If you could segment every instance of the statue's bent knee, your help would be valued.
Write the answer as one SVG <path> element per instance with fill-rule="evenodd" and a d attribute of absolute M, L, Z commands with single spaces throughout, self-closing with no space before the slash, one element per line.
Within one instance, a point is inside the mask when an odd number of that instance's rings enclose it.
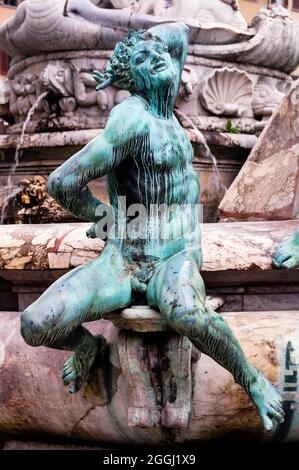
<path fill-rule="evenodd" d="M 28 345 L 36 347 L 45 344 L 46 340 L 46 331 L 42 324 L 38 319 L 35 314 L 30 307 L 25 310 L 21 316 L 21 334 L 24 340 Z"/>

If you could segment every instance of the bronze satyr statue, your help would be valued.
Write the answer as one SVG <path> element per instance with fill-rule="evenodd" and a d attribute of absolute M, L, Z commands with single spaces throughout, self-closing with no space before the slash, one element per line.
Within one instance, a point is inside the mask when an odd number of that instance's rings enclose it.
<path fill-rule="evenodd" d="M 188 28 L 182 23 L 158 25 L 147 31 L 131 32 L 116 48 L 104 73 L 95 72 L 101 90 L 112 83 L 131 92 L 131 96 L 112 110 L 104 132 L 52 173 L 48 181 L 48 192 L 65 208 L 80 218 L 94 223 L 88 233 L 89 237 L 97 237 L 103 228 L 103 219 L 109 227 L 104 250 L 100 257 L 71 271 L 59 279 L 33 304 L 23 312 L 21 331 L 24 339 L 31 346 L 43 346 L 75 352 L 64 364 L 62 378 L 65 385 L 70 385 L 70 393 L 76 393 L 88 377 L 97 352 L 105 346 L 105 339 L 93 337 L 81 323 L 100 319 L 104 313 L 125 308 L 141 300 L 160 311 L 171 327 L 180 334 L 186 335 L 195 346 L 228 370 L 257 407 L 266 431 L 273 429 L 273 420 L 283 423 L 284 415 L 279 392 L 247 359 L 224 318 L 207 307 L 204 283 L 200 273 L 202 263 L 200 227 L 198 223 L 197 208 L 199 197 L 198 179 L 192 165 L 193 149 L 185 133 L 173 113 L 174 103 L 179 90 L 181 74 L 186 58 L 188 43 Z M 111 210 L 94 197 L 88 187 L 88 182 L 106 174 L 113 215 L 112 224 L 106 214 Z M 144 208 L 144 213 L 138 224 L 132 217 L 140 206 Z M 133 223 L 130 236 L 122 236 L 129 222 Z M 165 212 L 155 210 L 162 205 Z"/>

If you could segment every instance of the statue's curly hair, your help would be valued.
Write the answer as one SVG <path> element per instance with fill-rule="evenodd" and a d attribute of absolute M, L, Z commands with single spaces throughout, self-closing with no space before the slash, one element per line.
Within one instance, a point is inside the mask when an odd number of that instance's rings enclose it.
<path fill-rule="evenodd" d="M 132 92 L 134 88 L 134 81 L 131 72 L 130 65 L 130 61 L 134 46 L 141 41 L 153 40 L 159 42 L 166 51 L 168 50 L 167 46 L 159 37 L 148 31 L 144 30 L 135 31 L 133 30 L 129 30 L 128 34 L 123 41 L 117 43 L 110 59 L 103 73 L 95 71 L 94 74 L 95 79 L 100 83 L 96 89 L 104 89 L 113 83 L 114 84 L 121 88 Z"/>

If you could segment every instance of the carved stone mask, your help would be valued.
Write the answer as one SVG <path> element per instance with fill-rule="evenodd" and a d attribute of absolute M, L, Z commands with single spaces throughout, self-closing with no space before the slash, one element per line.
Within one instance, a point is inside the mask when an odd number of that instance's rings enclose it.
<path fill-rule="evenodd" d="M 51 90 L 55 93 L 64 97 L 68 97 L 73 95 L 73 90 L 72 69 L 70 65 L 66 63 L 62 64 L 59 62 L 50 62 L 44 71 L 42 77 L 43 84 L 46 89 Z"/>

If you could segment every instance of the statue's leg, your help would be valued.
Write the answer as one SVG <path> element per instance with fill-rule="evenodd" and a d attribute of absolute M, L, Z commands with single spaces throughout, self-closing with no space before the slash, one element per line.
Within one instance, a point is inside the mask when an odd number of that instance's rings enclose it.
<path fill-rule="evenodd" d="M 93 321 L 101 318 L 101 314 L 131 305 L 131 283 L 120 254 L 114 246 L 110 245 L 105 247 L 104 251 L 100 257 L 71 271 L 59 279 L 35 302 L 24 311 L 21 320 L 21 332 L 24 339 L 31 346 L 45 346 L 56 349 L 74 351 L 75 353 L 65 364 L 62 377 L 65 385 L 72 384 L 70 390 L 73 394 L 80 388 L 83 382 L 87 380 L 91 366 L 99 349 L 104 347 L 105 343 L 104 338 L 96 338 L 86 329 L 80 325 L 84 322 Z"/>
<path fill-rule="evenodd" d="M 241 385 L 258 409 L 266 430 L 270 431 L 273 427 L 272 418 L 283 423 L 284 413 L 282 408 L 280 394 L 272 384 L 265 378 L 261 372 L 248 362 L 238 342 L 224 318 L 205 305 L 205 286 L 197 265 L 192 255 L 185 251 L 180 253 L 164 263 L 153 277 L 148 287 L 148 301 L 151 306 L 159 307 L 161 314 L 165 316 L 172 327 L 179 333 L 189 337 L 190 341 L 201 351 L 209 356 L 232 373 L 236 382 Z"/>

